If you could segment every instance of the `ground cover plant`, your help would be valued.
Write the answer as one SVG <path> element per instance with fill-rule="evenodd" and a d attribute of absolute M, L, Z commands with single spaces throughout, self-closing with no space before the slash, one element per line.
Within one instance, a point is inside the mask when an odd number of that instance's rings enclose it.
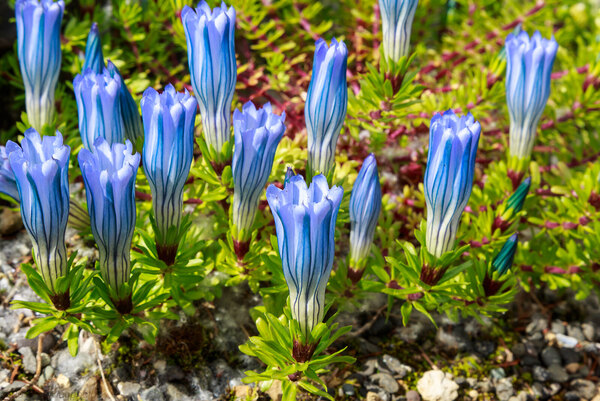
<path fill-rule="evenodd" d="M 581 304 L 596 308 L 600 254 L 600 5 L 597 1 L 235 0 L 220 2 L 17 0 L 8 3 L 13 38 L 0 59 L 5 110 L 0 132 L 0 206 L 4 225 L 0 253 L 24 242 L 28 256 L 0 259 L 6 284 L 2 320 L 10 332 L 8 305 L 29 320 L 19 319 L 15 332 L 26 329 L 18 347 L 0 337 L 2 368 L 11 373 L 0 390 L 7 398 L 69 394 L 70 398 L 172 399 L 259 398 L 306 399 L 409 399 L 446 400 L 490 394 L 507 401 L 519 389 L 522 398 L 592 399 L 596 394 L 600 321 L 594 313 L 573 312 Z M 186 395 L 162 383 L 160 362 L 146 373 L 139 359 L 167 358 L 170 365 L 197 372 L 222 354 L 244 374 L 226 385 L 187 383 L 206 392 Z M 42 373 L 43 340 L 59 336 L 55 350 L 67 350 L 73 360 L 92 354 L 95 390 L 61 384 L 60 375 Z M 447 329 L 468 322 L 479 325 L 494 349 L 482 352 L 483 345 L 452 346 L 454 360 L 427 347 L 426 326 L 438 331 L 436 342 L 443 343 Z M 37 360 L 25 370 L 28 353 L 21 341 L 37 338 Z M 160 398 L 141 386 L 147 375 L 157 378 Z M 218 334 L 224 319 L 239 323 L 236 335 Z M 494 390 L 468 380 L 472 375 L 494 378 Z M 565 348 L 585 354 L 569 368 Z M 139 366 L 126 381 L 118 370 L 122 364 Z M 374 329 L 380 325 L 401 334 L 402 341 Z M 510 317 L 526 324 L 524 341 Z M 371 354 L 381 357 L 367 375 Z M 561 322 L 573 319 L 582 335 Z M 558 352 L 564 367 L 547 355 Z M 205 374 L 210 383 L 224 373 Z M 504 370 L 513 369 L 515 380 L 509 381 Z M 466 377 L 460 385 L 448 373 Z M 56 370 L 62 356 L 48 364 Z"/>

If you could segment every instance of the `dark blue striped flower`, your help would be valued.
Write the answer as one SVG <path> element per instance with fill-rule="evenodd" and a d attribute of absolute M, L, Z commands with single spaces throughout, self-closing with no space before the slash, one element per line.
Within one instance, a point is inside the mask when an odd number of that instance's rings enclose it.
<path fill-rule="evenodd" d="M 132 143 L 137 145 L 143 136 L 144 131 L 137 102 L 133 98 L 127 87 L 121 74 L 115 65 L 109 60 L 106 67 L 111 77 L 115 78 L 118 77 L 121 81 L 121 85 L 119 91 L 119 100 L 124 127 L 124 138 L 129 139 Z"/>
<path fill-rule="evenodd" d="M 408 55 L 412 25 L 414 17 L 418 4 L 418 0 L 379 0 L 383 34 L 383 42 L 384 56 L 397 62 L 402 57 Z"/>
<path fill-rule="evenodd" d="M 428 251 L 437 257 L 453 249 L 458 227 L 462 213 L 468 202 L 471 193 L 476 156 L 481 127 L 470 113 L 461 117 L 456 116 L 451 109 L 442 114 L 437 114 L 431 119 L 428 158 L 424 180 L 425 198 L 427 206 L 427 224 L 426 243 Z"/>
<path fill-rule="evenodd" d="M 103 138 L 96 138 L 92 150 L 82 149 L 78 155 L 78 159 L 85 185 L 88 209 L 92 232 L 99 251 L 99 260 L 102 277 L 112 290 L 118 294 L 121 285 L 129 280 L 130 274 L 130 252 L 132 237 L 134 232 L 136 216 L 135 195 L 135 179 L 141 156 L 137 153 L 132 154 L 133 148 L 131 142 L 110 144 Z"/>
<path fill-rule="evenodd" d="M 90 31 L 88 35 L 86 46 L 84 63 L 81 71 L 86 71 L 88 68 L 98 74 L 101 73 L 105 65 L 101 42 L 99 35 L 98 25 L 94 22 L 91 27 Z"/>
<path fill-rule="evenodd" d="M 305 106 L 305 118 L 308 137 L 308 154 L 307 177 L 320 173 L 328 177 L 332 175 L 335 165 L 335 151 L 338 137 L 343 125 L 347 109 L 347 92 L 346 69 L 348 51 L 343 41 L 338 42 L 334 37 L 330 46 L 321 38 L 316 43 L 312 75 L 307 94 Z"/>
<path fill-rule="evenodd" d="M 0 146 L 0 192 L 12 198 L 19 203 L 19 197 L 17 185 L 14 174 L 11 168 L 9 163 L 8 154 L 4 146 Z"/>
<path fill-rule="evenodd" d="M 251 230 L 256 214 L 261 195 L 270 175 L 277 147 L 285 131 L 285 112 L 280 116 L 272 112 L 270 103 L 265 104 L 263 108 L 257 110 L 253 102 L 247 102 L 243 107 L 242 112 L 236 109 L 233 115 L 235 145 L 232 163 L 232 170 L 234 186 L 234 195 L 232 213 L 234 239 L 238 241 L 246 241 L 250 239 Z"/>
<path fill-rule="evenodd" d="M 298 175 L 291 178 L 282 190 L 271 184 L 267 190 L 267 199 L 274 217 L 279 249 L 285 278 L 288 284 L 292 314 L 299 323 L 305 339 L 309 339 L 309 334 L 316 325 L 322 321 L 324 315 L 326 286 L 331 272 L 334 256 L 334 237 L 337 215 L 343 195 L 343 188 L 334 186 L 330 189 L 324 175 L 316 175 L 308 188 L 302 176 Z"/>
<path fill-rule="evenodd" d="M 379 179 L 376 159 L 374 155 L 370 154 L 364 161 L 353 187 L 349 206 L 351 226 L 350 241 L 350 266 L 356 268 L 363 268 L 370 250 L 382 204 L 382 194 Z"/>
<path fill-rule="evenodd" d="M 537 127 L 550 93 L 551 73 L 558 47 L 557 43 L 553 38 L 545 40 L 537 30 L 530 39 L 526 32 L 522 31 L 518 35 L 508 34 L 505 44 L 507 58 L 506 85 L 506 96 L 510 118 L 510 155 L 518 160 L 528 160 L 532 154 Z"/>
<path fill-rule="evenodd" d="M 60 0 L 56 2 L 52 0 L 17 0 L 15 4 L 15 12 L 17 29 L 18 53 L 19 62 L 26 93 L 26 110 L 29 122 L 33 128 L 41 131 L 44 125 L 52 124 L 55 112 L 54 99 L 61 62 L 60 30 L 64 9 L 64 2 Z"/>
<path fill-rule="evenodd" d="M 68 274 L 68 262 L 65 244 L 65 233 L 69 212 L 69 193 L 68 170 L 70 147 L 63 144 L 63 139 L 60 133 L 56 131 L 56 136 L 44 136 L 42 139 L 35 129 L 31 128 L 26 131 L 20 146 L 10 140 L 6 146 L 11 168 L 14 173 L 19 193 L 21 214 L 24 225 L 31 237 L 34 253 L 34 259 L 48 288 L 56 295 L 56 280 Z"/>
<path fill-rule="evenodd" d="M 188 59 L 192 87 L 199 104 L 203 127 L 204 136 L 209 152 L 208 159 L 215 162 L 225 162 L 227 157 L 225 146 L 230 140 L 231 108 L 237 77 L 234 36 L 236 12 L 233 7 L 228 8 L 224 3 L 211 10 L 207 3 L 203 0 L 195 10 L 185 5 L 181 13 L 181 17 L 187 41 Z"/>
<path fill-rule="evenodd" d="M 193 158 L 194 134 L 194 123 L 196 115 L 197 103 L 194 97 L 190 96 L 188 92 L 178 93 L 170 83 L 161 94 L 152 88 L 146 89 L 141 100 L 143 123 L 145 134 L 143 157 L 143 168 L 152 192 L 157 246 L 178 245 L 183 203 L 183 189 L 188 176 Z"/>
<path fill-rule="evenodd" d="M 101 74 L 97 74 L 90 69 L 84 71 L 82 75 L 77 75 L 73 82 L 79 117 L 79 129 L 83 145 L 86 149 L 91 150 L 96 138 L 105 138 L 109 144 L 124 142 L 124 125 L 121 111 L 119 94 L 122 83 L 120 76 L 111 76 L 108 69 L 104 68 Z"/>

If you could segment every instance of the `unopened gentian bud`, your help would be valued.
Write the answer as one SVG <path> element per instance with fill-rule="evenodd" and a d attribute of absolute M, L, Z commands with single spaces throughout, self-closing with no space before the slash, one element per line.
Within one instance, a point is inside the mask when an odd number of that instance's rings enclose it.
<path fill-rule="evenodd" d="M 510 119 L 510 129 L 509 136 L 510 154 L 509 167 L 513 173 L 522 174 L 527 168 L 533 149 L 537 127 L 550 94 L 551 73 L 558 47 L 557 43 L 553 37 L 545 40 L 537 30 L 530 38 L 526 32 L 522 31 L 517 34 L 508 34 L 505 44 L 507 59 L 506 82 L 506 96 Z"/>
<path fill-rule="evenodd" d="M 235 110 L 233 116 L 235 146 L 232 163 L 232 171 L 234 187 L 234 194 L 232 212 L 233 236 L 234 241 L 243 243 L 250 240 L 252 227 L 257 213 L 260 197 L 268 180 L 272 168 L 276 150 L 285 130 L 285 112 L 280 116 L 273 112 L 270 103 L 265 104 L 262 109 L 257 109 L 252 102 L 247 102 L 243 107 L 242 111 Z"/>
<path fill-rule="evenodd" d="M 530 188 L 531 182 L 531 177 L 528 177 L 522 181 L 513 194 L 507 199 L 506 203 L 499 207 L 498 214 L 493 223 L 492 230 L 500 229 L 503 233 L 511 225 L 513 217 L 521 211 Z"/>
<path fill-rule="evenodd" d="M 126 85 L 123 77 L 115 65 L 108 59 L 107 68 L 110 76 L 114 78 L 118 76 L 121 81 L 121 85 L 119 91 L 119 100 L 124 127 L 124 138 L 130 140 L 135 145 L 139 144 L 143 135 L 144 131 L 137 103 L 132 96 Z"/>
<path fill-rule="evenodd" d="M 512 266 L 518 243 L 518 235 L 516 232 L 507 240 L 498 254 L 494 258 L 491 263 L 490 268 L 486 273 L 486 274 L 483 284 L 486 296 L 491 296 L 497 293 L 506 280 L 501 279 Z"/>
<path fill-rule="evenodd" d="M 46 136 L 42 138 L 36 130 L 32 128 L 26 131 L 20 146 L 10 140 L 7 144 L 6 151 L 17 183 L 20 201 L 22 219 L 32 241 L 35 261 L 47 286 L 52 293 L 51 298 L 56 308 L 65 310 L 69 307 L 69 293 L 59 293 L 57 286 L 57 279 L 68 274 L 68 261 L 65 243 L 65 232 L 69 214 L 69 193 L 68 170 L 70 147 L 63 144 L 62 136 L 58 131 L 55 136 Z"/>
<path fill-rule="evenodd" d="M 87 71 L 85 70 L 90 69 L 99 75 L 102 71 L 105 66 L 104 59 L 100 37 L 97 23 L 94 22 L 91 27 L 90 31 L 88 35 L 86 46 L 84 63 L 81 71 Z"/>
<path fill-rule="evenodd" d="M 136 221 L 135 190 L 135 179 L 140 160 L 140 154 L 134 152 L 131 142 L 110 144 L 103 138 L 96 138 L 92 150 L 82 149 L 78 155 L 78 159 L 85 185 L 87 201 L 93 235 L 99 250 L 99 261 L 102 278 L 109 287 L 117 310 L 122 313 L 128 313 L 131 309 L 131 294 L 123 293 L 122 286 L 130 279 L 130 249 Z"/>
<path fill-rule="evenodd" d="M 85 70 L 82 75 L 78 74 L 73 81 L 74 90 L 77 103 L 79 122 L 79 129 L 83 145 L 90 151 L 97 138 L 104 138 L 110 144 L 124 142 L 124 126 L 119 95 L 122 83 L 120 76 L 111 76 L 109 70 L 104 68 L 102 73 L 97 74 L 91 69 Z"/>
<path fill-rule="evenodd" d="M 428 251 L 438 258 L 454 248 L 456 237 L 461 216 L 468 202 L 471 193 L 477 149 L 480 135 L 481 127 L 471 114 L 459 117 L 449 110 L 442 114 L 437 114 L 431 119 L 428 158 L 424 179 L 425 197 L 427 208 L 427 221 L 426 244 Z"/>
<path fill-rule="evenodd" d="M 207 3 L 203 0 L 195 10 L 187 6 L 182 9 L 181 16 L 187 42 L 188 60 L 192 86 L 199 105 L 202 120 L 204 136 L 209 152 L 208 159 L 212 162 L 219 164 L 226 162 L 228 157 L 226 143 L 230 142 L 231 109 L 237 76 L 234 39 L 236 12 L 233 7 L 228 8 L 224 3 L 212 10 Z"/>
<path fill-rule="evenodd" d="M 379 0 L 380 11 L 382 23 L 383 39 L 382 43 L 385 57 L 397 62 L 402 57 L 408 55 L 412 25 L 414 17 L 418 4 L 418 0 Z"/>
<path fill-rule="evenodd" d="M 25 89 L 27 118 L 32 127 L 39 131 L 46 125 L 52 124 L 55 112 L 55 94 L 61 62 L 61 53 L 60 30 L 64 9 L 64 2 L 60 0 L 56 2 L 52 0 L 17 0 L 15 4 L 15 11 L 17 30 L 17 46 L 20 69 Z"/>
<path fill-rule="evenodd" d="M 322 321 L 325 309 L 325 293 L 334 258 L 334 234 L 338 211 L 343 197 L 343 188 L 334 186 L 330 190 L 326 178 L 322 175 L 315 176 L 310 186 L 307 186 L 302 176 L 298 175 L 291 178 L 283 190 L 271 184 L 267 190 L 267 199 L 274 217 L 279 250 L 285 278 L 288 285 L 292 315 L 298 322 L 306 344 L 310 343 L 310 333 L 315 326 Z"/>
<path fill-rule="evenodd" d="M 17 185 L 14 174 L 10 166 L 8 155 L 4 146 L 0 146 L 0 192 L 12 198 L 18 203 L 19 201 L 19 195 Z"/>
<path fill-rule="evenodd" d="M 351 227 L 350 240 L 350 268 L 355 272 L 360 272 L 361 276 L 371 247 L 382 204 L 382 195 L 375 156 L 371 153 L 364 161 L 353 187 L 349 206 Z M 349 271 L 349 276 L 353 277 L 351 273 Z"/>
<path fill-rule="evenodd" d="M 152 192 L 152 196 L 156 235 L 156 242 L 159 258 L 169 265 L 174 262 L 181 234 L 180 230 L 183 205 L 183 189 L 188 176 L 193 158 L 194 134 L 194 124 L 198 102 L 186 90 L 182 93 L 178 93 L 170 83 L 161 94 L 152 88 L 146 89 L 141 100 L 142 115 L 144 124 L 145 135 L 143 157 L 143 167 Z"/>
<path fill-rule="evenodd" d="M 334 37 L 329 47 L 324 39 L 319 39 L 316 43 L 311 81 L 309 85 L 305 106 L 305 119 L 308 137 L 308 151 L 307 180 L 319 173 L 331 178 L 335 165 L 335 152 L 338 138 L 345 119 L 347 108 L 347 83 L 346 79 L 347 59 L 348 54 L 347 49 L 343 41 L 338 42 Z"/>

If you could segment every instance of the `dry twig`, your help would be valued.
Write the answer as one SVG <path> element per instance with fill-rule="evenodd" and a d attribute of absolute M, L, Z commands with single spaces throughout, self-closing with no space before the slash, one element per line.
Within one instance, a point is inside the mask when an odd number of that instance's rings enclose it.
<path fill-rule="evenodd" d="M 43 341 L 47 333 L 43 333 L 38 336 L 38 345 L 36 359 L 36 371 L 34 376 L 32 380 L 27 383 L 23 387 L 13 394 L 3 399 L 3 401 L 14 401 L 18 397 L 26 392 L 34 386 L 35 386 L 41 374 L 42 368 L 42 361 Z"/>

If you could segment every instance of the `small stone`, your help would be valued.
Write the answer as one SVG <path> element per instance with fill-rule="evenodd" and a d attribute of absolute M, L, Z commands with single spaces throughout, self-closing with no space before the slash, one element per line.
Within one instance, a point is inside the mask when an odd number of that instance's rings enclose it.
<path fill-rule="evenodd" d="M 117 387 L 121 395 L 125 397 L 135 396 L 136 395 L 140 392 L 141 388 L 140 384 L 131 382 L 121 382 L 119 383 L 118 383 Z"/>
<path fill-rule="evenodd" d="M 420 401 L 421 399 L 421 398 L 418 392 L 414 390 L 411 390 L 406 393 L 406 401 Z"/>
<path fill-rule="evenodd" d="M 166 386 L 166 393 L 170 399 L 175 400 L 182 401 L 191 399 L 186 394 L 175 385 L 170 383 L 169 382 Z M 275 398 L 274 401 L 276 401 Z M 279 401 L 281 400 L 280 398 Z"/>
<path fill-rule="evenodd" d="M 403 364 L 396 358 L 386 354 L 382 358 L 383 362 L 387 367 L 397 378 L 401 379 L 405 377 L 413 371 L 412 367 Z"/>
<path fill-rule="evenodd" d="M 548 324 L 547 319 L 542 315 L 538 314 L 534 314 L 532 317 L 531 321 L 526 327 L 526 334 L 531 334 L 537 332 L 541 332 L 548 328 Z"/>
<path fill-rule="evenodd" d="M 14 211 L 8 208 L 0 208 L 0 236 L 6 236 L 14 234 L 23 228 L 23 225 L 21 215 L 18 211 Z"/>
<path fill-rule="evenodd" d="M 167 364 L 165 360 L 156 360 L 155 362 L 154 360 L 153 366 L 157 373 L 162 374 L 166 371 Z"/>
<path fill-rule="evenodd" d="M 570 385 L 571 390 L 581 398 L 586 400 L 590 400 L 595 397 L 597 393 L 597 389 L 593 382 L 588 380 L 578 379 L 571 382 Z"/>
<path fill-rule="evenodd" d="M 516 343 L 511 349 L 511 351 L 515 357 L 520 358 L 524 357 L 527 353 L 527 349 L 524 343 Z"/>
<path fill-rule="evenodd" d="M 567 325 L 567 335 L 576 339 L 581 342 L 585 341 L 585 337 L 580 327 L 573 325 Z"/>
<path fill-rule="evenodd" d="M 376 358 L 371 358 L 367 360 L 366 360 L 361 371 L 359 373 L 364 376 L 370 376 L 375 373 L 376 370 L 378 366 L 378 362 Z"/>
<path fill-rule="evenodd" d="M 51 360 L 50 356 L 46 353 L 43 352 L 41 355 L 41 359 L 42 367 L 44 368 L 49 365 L 50 365 L 51 361 Z"/>
<path fill-rule="evenodd" d="M 61 387 L 65 388 L 69 388 L 70 386 L 70 382 L 67 376 L 63 375 L 64 374 L 59 374 L 56 378 L 56 383 Z"/>
<path fill-rule="evenodd" d="M 581 329 L 585 338 L 589 341 L 594 341 L 595 337 L 595 330 L 593 325 L 589 323 L 584 323 L 581 325 Z"/>
<path fill-rule="evenodd" d="M 367 393 L 365 400 L 368 401 L 382 401 L 382 398 L 376 393 L 371 391 Z"/>
<path fill-rule="evenodd" d="M 477 400 L 479 396 L 479 392 L 476 390 L 473 389 L 468 392 L 468 396 L 472 399 L 470 400 Z"/>
<path fill-rule="evenodd" d="M 354 386 L 348 383 L 346 383 L 342 385 L 342 391 L 344 395 L 349 396 L 354 396 L 355 394 Z"/>
<path fill-rule="evenodd" d="M 491 381 L 487 379 L 477 383 L 477 388 L 478 388 L 480 392 L 487 393 L 491 392 L 493 388 Z"/>
<path fill-rule="evenodd" d="M 551 396 L 553 396 L 559 393 L 561 389 L 562 388 L 560 384 L 556 383 L 551 383 L 548 388 L 547 391 Z"/>
<path fill-rule="evenodd" d="M 555 333 L 556 334 L 566 334 L 566 330 L 565 326 L 563 322 L 559 320 L 553 320 L 551 326 L 551 331 Z"/>
<path fill-rule="evenodd" d="M 565 368 L 558 364 L 555 364 L 548 367 L 548 372 L 551 380 L 555 382 L 562 383 L 567 382 L 569 378 L 568 374 L 565 369 Z"/>
<path fill-rule="evenodd" d="M 439 370 L 433 370 L 431 371 L 427 371 L 417 383 L 417 389 L 421 395 L 424 401 L 452 401 L 458 398 L 458 391 L 459 387 L 452 379 L 452 375 Z"/>
<path fill-rule="evenodd" d="M 572 391 L 569 391 L 564 394 L 564 401 L 580 401 L 581 399 L 581 397 L 576 393 Z"/>
<path fill-rule="evenodd" d="M 526 355 L 520 360 L 520 364 L 524 366 L 536 366 L 540 365 L 540 361 L 539 360 L 536 356 L 530 355 Z"/>
<path fill-rule="evenodd" d="M 36 358 L 34 355 L 30 347 L 23 347 L 17 351 L 22 355 L 23 365 L 25 371 L 31 374 L 36 374 L 37 364 Z"/>
<path fill-rule="evenodd" d="M 22 381 L 16 380 L 14 382 L 3 388 L 0 388 L 0 397 L 3 397 L 13 392 L 15 392 L 19 390 L 26 385 L 26 383 Z"/>
<path fill-rule="evenodd" d="M 394 394 L 399 391 L 399 385 L 397 381 L 389 374 L 385 373 L 378 373 L 371 376 L 371 380 L 376 383 L 377 383 L 379 387 L 385 391 L 390 394 Z"/>
<path fill-rule="evenodd" d="M 502 379 L 506 377 L 506 374 L 503 368 L 499 367 L 500 368 L 495 368 L 490 370 L 490 375 L 492 378 L 497 380 Z"/>
<path fill-rule="evenodd" d="M 488 341 L 479 341 L 475 342 L 474 347 L 475 351 L 480 354 L 484 357 L 487 357 L 493 353 L 496 349 L 496 345 L 494 342 Z"/>
<path fill-rule="evenodd" d="M 541 357 L 545 365 L 549 367 L 549 366 L 557 364 L 561 364 L 562 360 L 559 352 L 556 348 L 552 347 L 547 347 L 543 349 L 541 353 Z"/>
<path fill-rule="evenodd" d="M 562 348 L 561 347 L 560 352 L 562 359 L 565 364 L 568 364 L 581 361 L 581 353 L 576 351 L 576 350 L 569 348 Z"/>
<path fill-rule="evenodd" d="M 46 366 L 44 369 L 43 375 L 46 380 L 50 380 L 53 377 L 54 373 L 54 368 L 51 366 Z"/>
<path fill-rule="evenodd" d="M 454 326 L 450 326 L 448 330 L 443 329 L 441 326 L 437 332 L 436 339 L 437 343 L 446 349 L 453 352 L 460 351 L 466 351 L 471 348 L 471 343 L 463 327 L 459 325 Z"/>
<path fill-rule="evenodd" d="M 579 342 L 576 338 L 569 336 L 565 335 L 557 334 L 556 339 L 561 347 L 569 348 L 573 348 L 576 347 Z"/>
<path fill-rule="evenodd" d="M 282 385 L 281 381 L 277 380 L 275 380 L 270 387 L 266 392 L 267 395 L 274 401 L 281 401 L 283 396 L 282 389 Z"/>
<path fill-rule="evenodd" d="M 141 400 L 146 401 L 165 401 L 165 399 L 160 389 L 155 386 L 154 386 L 145 390 L 140 394 Z"/>
<path fill-rule="evenodd" d="M 533 367 L 532 374 L 534 380 L 540 382 L 544 382 L 550 379 L 550 375 L 548 371 L 548 370 L 543 367 L 538 365 Z"/>
<path fill-rule="evenodd" d="M 566 371 L 570 374 L 574 374 L 578 372 L 581 366 L 579 363 L 575 362 L 574 362 L 566 365 L 565 366 Z"/>
<path fill-rule="evenodd" d="M 79 397 L 84 400 L 89 401 L 98 401 L 98 380 L 96 376 L 92 376 L 84 383 L 79 393 Z"/>
<path fill-rule="evenodd" d="M 508 401 L 508 400 L 514 393 L 514 389 L 512 384 L 510 380 L 505 378 L 499 380 L 495 387 L 496 389 L 496 394 L 497 396 L 500 401 Z"/>
<path fill-rule="evenodd" d="M 240 399 L 244 400 L 252 394 L 252 389 L 250 386 L 246 385 L 238 385 L 233 388 L 233 393 L 234 397 L 236 400 Z"/>

